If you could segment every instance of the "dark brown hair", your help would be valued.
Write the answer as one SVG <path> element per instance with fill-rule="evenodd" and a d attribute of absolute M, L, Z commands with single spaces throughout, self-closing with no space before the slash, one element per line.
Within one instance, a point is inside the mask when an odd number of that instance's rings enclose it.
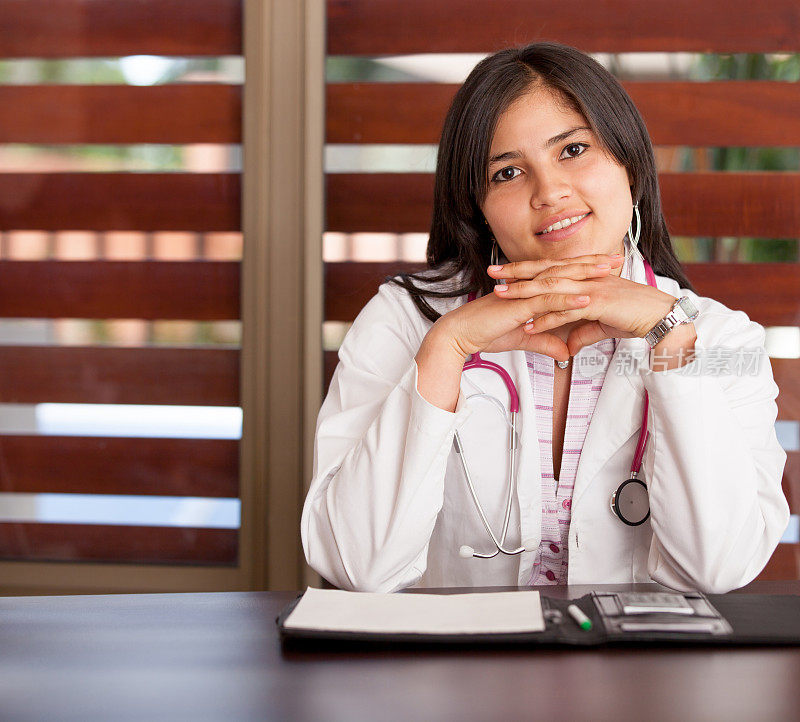
<path fill-rule="evenodd" d="M 583 115 L 607 151 L 628 171 L 632 180 L 632 197 L 639 206 L 642 228 L 638 247 L 656 273 L 674 279 L 680 286 L 693 290 L 675 255 L 662 212 L 656 166 L 650 138 L 637 108 L 615 77 L 592 58 L 571 47 L 548 41 L 499 51 L 478 63 L 457 93 L 446 116 L 439 145 L 435 180 L 433 214 L 427 252 L 428 269 L 420 274 L 404 273 L 388 280 L 407 289 L 421 313 L 432 322 L 441 316 L 425 298 L 452 298 L 472 292 L 482 295 L 490 292 L 494 281 L 486 274 L 493 239 L 480 209 L 488 190 L 488 155 L 497 123 L 507 108 L 538 82 L 558 93 Z M 430 285 L 450 281 L 446 286 L 431 289 Z"/>

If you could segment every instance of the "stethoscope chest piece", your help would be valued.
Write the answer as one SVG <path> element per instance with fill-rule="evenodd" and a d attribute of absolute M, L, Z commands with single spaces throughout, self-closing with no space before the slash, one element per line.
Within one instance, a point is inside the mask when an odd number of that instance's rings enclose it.
<path fill-rule="evenodd" d="M 631 526 L 637 526 L 642 524 L 649 518 L 650 514 L 648 494 L 646 485 L 640 480 L 636 478 L 631 478 L 621 483 L 611 498 L 611 509 L 624 524 Z"/>

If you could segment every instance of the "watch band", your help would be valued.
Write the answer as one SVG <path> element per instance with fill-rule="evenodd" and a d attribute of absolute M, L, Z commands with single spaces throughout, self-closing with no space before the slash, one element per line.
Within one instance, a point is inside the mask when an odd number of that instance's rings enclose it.
<path fill-rule="evenodd" d="M 675 301 L 667 315 L 654 326 L 644 337 L 652 350 L 671 330 L 677 326 L 692 322 L 696 319 L 699 314 L 698 310 L 688 296 L 683 296 Z"/>

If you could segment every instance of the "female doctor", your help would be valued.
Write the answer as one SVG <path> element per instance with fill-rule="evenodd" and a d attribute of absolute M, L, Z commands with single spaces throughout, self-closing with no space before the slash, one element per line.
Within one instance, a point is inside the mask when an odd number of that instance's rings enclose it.
<path fill-rule="evenodd" d="M 642 119 L 620 84 L 593 59 L 565 45 L 542 43 L 496 53 L 479 63 L 456 95 L 446 119 L 439 149 L 427 272 L 392 278 L 362 310 L 341 346 L 338 365 L 318 419 L 313 478 L 303 510 L 301 534 L 307 560 L 325 579 L 344 589 L 387 592 L 414 585 L 427 587 L 658 582 L 673 588 L 723 592 L 748 583 L 764 568 L 788 523 L 788 506 L 780 488 L 785 456 L 774 433 L 777 389 L 763 348 L 764 330 L 745 315 L 694 293 L 675 256 L 662 214 L 652 146 Z"/>

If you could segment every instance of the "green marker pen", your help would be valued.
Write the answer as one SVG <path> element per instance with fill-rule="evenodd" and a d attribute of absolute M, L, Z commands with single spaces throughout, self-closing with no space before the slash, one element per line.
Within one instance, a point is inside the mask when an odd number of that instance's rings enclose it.
<path fill-rule="evenodd" d="M 574 604 L 568 605 L 567 611 L 581 629 L 588 631 L 592 629 L 592 621 Z"/>

